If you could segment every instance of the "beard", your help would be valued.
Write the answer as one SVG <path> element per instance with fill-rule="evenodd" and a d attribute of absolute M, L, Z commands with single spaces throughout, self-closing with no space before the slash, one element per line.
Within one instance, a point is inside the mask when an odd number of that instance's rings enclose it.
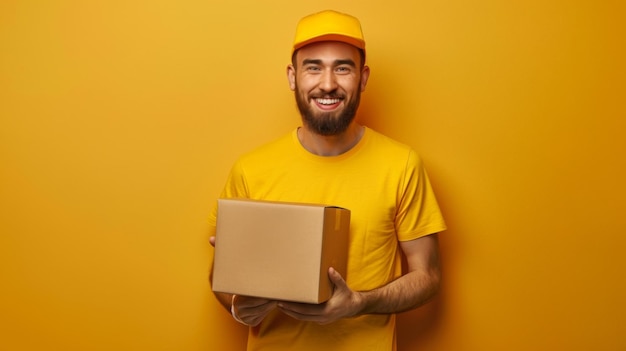
<path fill-rule="evenodd" d="M 346 131 L 355 117 L 360 101 L 360 91 L 356 93 L 352 99 L 348 100 L 344 100 L 345 106 L 341 111 L 323 112 L 318 111 L 310 105 L 309 100 L 303 92 L 301 94 L 296 83 L 295 96 L 296 102 L 304 123 L 309 129 L 319 135 L 326 136 L 338 135 Z M 313 99 L 317 97 L 344 98 L 336 92 L 332 92 L 329 94 L 320 94 L 310 98 Z"/>

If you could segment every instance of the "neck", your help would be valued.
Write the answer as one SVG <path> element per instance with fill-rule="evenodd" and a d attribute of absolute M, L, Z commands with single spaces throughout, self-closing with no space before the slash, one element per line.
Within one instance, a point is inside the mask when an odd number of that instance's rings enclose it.
<path fill-rule="evenodd" d="M 354 147 L 360 140 L 364 134 L 365 128 L 357 123 L 352 123 L 345 132 L 336 135 L 328 136 L 319 135 L 313 132 L 305 126 L 298 129 L 298 138 L 302 146 L 308 151 L 319 156 L 336 156 L 345 153 Z"/>

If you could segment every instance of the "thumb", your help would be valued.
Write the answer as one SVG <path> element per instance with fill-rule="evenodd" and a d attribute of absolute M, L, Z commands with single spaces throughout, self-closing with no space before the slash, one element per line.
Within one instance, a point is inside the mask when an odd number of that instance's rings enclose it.
<path fill-rule="evenodd" d="M 339 272 L 338 272 L 332 267 L 330 267 L 328 273 L 329 273 L 329 277 L 332 283 L 339 289 L 346 289 L 347 285 L 344 279 Z"/>
<path fill-rule="evenodd" d="M 214 247 L 215 245 L 215 241 L 216 237 L 215 236 L 211 236 L 209 239 L 210 244 Z"/>

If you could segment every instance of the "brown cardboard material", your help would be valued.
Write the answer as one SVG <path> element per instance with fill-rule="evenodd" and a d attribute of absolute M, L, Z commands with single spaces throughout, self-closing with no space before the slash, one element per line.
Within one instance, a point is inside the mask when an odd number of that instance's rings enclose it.
<path fill-rule="evenodd" d="M 333 287 L 328 277 L 328 267 L 333 267 L 345 278 L 347 263 L 350 211 L 342 208 L 322 205 L 259 201 L 244 199 L 219 199 L 218 206 L 215 251 L 212 287 L 214 291 L 279 300 L 318 304 L 330 299 Z"/>

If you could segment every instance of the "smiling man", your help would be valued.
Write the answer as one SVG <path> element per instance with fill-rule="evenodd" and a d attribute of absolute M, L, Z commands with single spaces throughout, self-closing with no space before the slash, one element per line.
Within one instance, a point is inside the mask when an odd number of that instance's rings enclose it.
<path fill-rule="evenodd" d="M 290 87 L 295 93 L 297 105 L 301 114 L 304 127 L 299 133 L 299 137 L 305 148 L 316 155 L 330 156 L 340 154 L 351 148 L 361 138 L 365 128 L 353 122 L 360 102 L 360 94 L 365 88 L 369 74 L 369 67 L 365 66 L 363 60 L 360 49 L 352 45 L 336 41 L 323 41 L 308 44 L 296 50 L 293 56 L 292 63 L 287 70 Z M 320 149 L 319 141 L 329 143 L 326 148 Z M 337 142 L 343 146 L 338 148 Z"/>
<path fill-rule="evenodd" d="M 250 326 L 248 350 L 395 350 L 395 314 L 421 306 L 436 294 L 440 280 L 438 234 L 446 228 L 426 173 L 419 157 L 412 149 L 358 123 L 355 119 L 361 95 L 367 84 L 371 69 L 365 64 L 365 43 L 358 19 L 335 11 L 323 11 L 301 19 L 296 30 L 291 62 L 286 69 L 289 87 L 293 90 L 303 125 L 285 136 L 241 157 L 233 167 L 220 197 L 293 202 L 329 204 L 351 209 L 350 241 L 347 273 L 344 278 L 332 268 L 327 273 L 334 286 L 333 296 L 324 303 L 314 305 L 216 293 L 218 299 L 238 322 Z M 210 216 L 211 229 L 215 229 L 217 213 L 215 209 Z M 401 255 L 406 258 L 407 270 L 402 272 Z"/>

